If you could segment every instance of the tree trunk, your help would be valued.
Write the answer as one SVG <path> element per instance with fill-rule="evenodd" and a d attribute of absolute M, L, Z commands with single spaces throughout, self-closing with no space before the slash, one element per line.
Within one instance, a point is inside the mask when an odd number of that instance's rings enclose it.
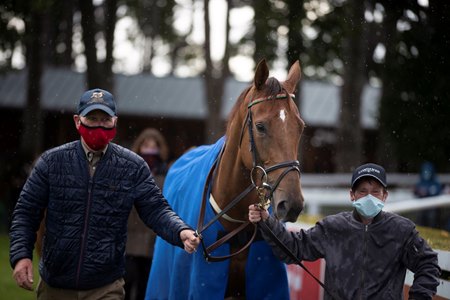
<path fill-rule="evenodd" d="M 381 74 L 383 85 L 381 94 L 380 109 L 380 116 L 383 117 L 383 110 L 389 109 L 390 100 L 396 98 L 396 83 L 390 77 L 390 70 L 389 66 L 392 64 L 395 65 L 396 42 L 397 22 L 403 13 L 403 4 L 390 1 L 384 1 L 383 5 L 386 10 L 386 17 L 383 25 L 384 35 L 383 33 L 384 40 L 382 41 L 386 48 L 383 72 Z M 377 146 L 376 153 L 380 163 L 384 166 L 386 170 L 398 170 L 399 165 L 397 157 L 397 153 L 393 135 L 388 132 L 389 130 L 387 124 L 381 119 L 379 130 L 380 133 L 377 142 Z"/>
<path fill-rule="evenodd" d="M 74 12 L 75 0 L 64 0 L 63 10 L 62 14 L 65 25 L 62 30 L 61 35 L 62 33 L 62 40 L 65 46 L 65 49 L 61 56 L 60 64 L 64 66 L 71 66 L 73 62 L 72 53 L 72 49 L 73 27 L 73 18 Z"/>
<path fill-rule="evenodd" d="M 144 37 L 143 56 L 143 73 L 152 73 L 152 67 L 153 49 L 153 42 L 152 38 L 146 36 Z"/>
<path fill-rule="evenodd" d="M 114 86 L 112 68 L 114 60 L 113 56 L 114 34 L 117 17 L 116 18 L 117 0 L 109 0 L 104 2 L 104 13 L 103 24 L 97 24 L 95 16 L 95 8 L 91 0 L 80 0 L 79 2 L 81 14 L 82 14 L 81 21 L 83 32 L 83 41 L 85 48 L 85 52 L 87 68 L 87 84 L 89 89 L 96 88 L 100 88 L 105 89 L 113 93 Z M 102 31 L 102 28 L 104 33 L 106 53 L 105 61 L 102 63 L 98 61 L 95 36 L 97 32 Z"/>
<path fill-rule="evenodd" d="M 101 71 L 101 67 L 97 61 L 97 53 L 95 36 L 97 32 L 96 27 L 94 13 L 95 8 L 91 0 L 80 0 L 79 3 L 81 14 L 81 23 L 83 32 L 84 54 L 85 52 L 87 71 L 86 70 L 87 78 L 87 83 L 88 89 L 99 88 L 104 88 L 105 84 L 104 77 Z"/>
<path fill-rule="evenodd" d="M 287 58 L 288 62 L 287 71 L 300 57 L 301 53 L 305 51 L 301 34 L 302 23 L 301 23 L 304 18 L 303 0 L 288 0 L 288 17 L 287 15 L 289 29 L 288 34 L 288 43 Z"/>
<path fill-rule="evenodd" d="M 23 113 L 23 132 L 21 136 L 21 140 L 20 151 L 24 158 L 31 161 L 37 157 L 43 150 L 43 133 L 44 129 L 43 114 L 40 103 L 41 93 L 40 83 L 42 75 L 42 57 L 41 50 L 42 20 L 42 15 L 34 10 L 31 14 L 31 21 L 26 25 L 27 47 L 26 45 L 28 73 L 27 92 L 27 101 Z"/>
<path fill-rule="evenodd" d="M 270 36 L 276 35 L 273 26 L 268 25 L 267 14 L 272 8 L 270 1 L 253 0 L 253 7 L 255 15 L 253 22 L 254 22 L 254 34 L 253 38 L 255 45 L 255 50 L 253 56 L 253 61 L 258 62 L 262 59 L 266 59 L 269 64 L 277 57 L 276 55 L 277 41 Z"/>
<path fill-rule="evenodd" d="M 45 65 L 56 65 L 56 47 L 57 37 L 58 33 L 59 21 L 57 17 L 57 9 L 53 6 L 42 13 L 42 28 L 41 39 L 42 43 L 40 45 L 42 55 L 41 55 Z"/>
<path fill-rule="evenodd" d="M 288 49 L 286 54 L 288 63 L 287 70 L 298 60 L 300 60 L 301 53 L 305 51 L 302 38 L 300 31 L 302 27 L 301 23 L 304 17 L 303 0 L 287 0 L 288 6 L 288 17 L 287 15 L 289 29 L 288 34 Z M 297 85 L 295 102 L 296 102 L 298 106 L 300 111 L 302 99 L 301 98 L 301 80 Z M 303 154 L 306 150 L 306 145 L 303 143 L 301 143 L 299 149 L 298 158 L 302 165 L 305 165 L 302 161 Z"/>
<path fill-rule="evenodd" d="M 105 79 L 105 83 L 104 88 L 114 94 L 114 78 L 112 70 L 112 66 L 114 62 L 113 52 L 114 48 L 114 34 L 117 17 L 116 13 L 117 9 L 117 0 L 109 0 L 105 2 L 105 27 L 106 53 L 106 57 L 104 65 L 103 74 Z"/>
<path fill-rule="evenodd" d="M 343 51 L 344 73 L 344 84 L 341 90 L 341 108 L 338 126 L 335 162 L 335 168 L 337 172 L 349 172 L 362 163 L 364 155 L 363 138 L 363 131 L 361 123 L 361 97 L 365 82 L 365 51 L 366 47 L 365 33 L 366 23 L 364 17 L 365 6 L 364 1 L 354 0 L 348 2 L 347 6 L 349 10 L 347 22 L 348 20 L 349 33 L 347 39 L 344 39 Z"/>
<path fill-rule="evenodd" d="M 205 141 L 209 144 L 215 142 L 218 138 L 224 134 L 224 124 L 221 115 L 222 101 L 224 90 L 225 81 L 229 74 L 228 64 L 229 56 L 229 50 L 228 46 L 229 41 L 228 34 L 230 26 L 229 24 L 230 0 L 228 4 L 226 21 L 227 23 L 226 28 L 225 45 L 226 49 L 221 64 L 221 69 L 219 69 L 214 65 L 211 57 L 210 38 L 209 6 L 209 0 L 204 0 L 204 12 L 205 34 L 205 46 L 204 44 L 206 65 L 205 76 L 205 92 L 208 110 L 208 116 L 206 122 Z"/>

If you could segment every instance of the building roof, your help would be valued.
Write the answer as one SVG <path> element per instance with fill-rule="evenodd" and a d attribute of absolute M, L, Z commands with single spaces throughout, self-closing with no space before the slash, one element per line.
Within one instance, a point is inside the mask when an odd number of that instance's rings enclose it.
<path fill-rule="evenodd" d="M 129 76 L 117 74 L 115 80 L 115 95 L 119 115 L 154 116 L 187 119 L 205 119 L 207 115 L 207 107 L 204 101 L 205 93 L 203 86 L 204 82 L 201 77 L 189 78 L 165 77 L 158 77 L 148 74 L 141 74 Z M 339 121 L 340 99 L 340 87 L 327 83 L 315 81 L 303 80 L 301 88 L 301 102 L 300 113 L 308 126 L 323 127 L 335 127 Z M 45 110 L 75 113 L 79 98 L 85 89 L 85 74 L 72 71 L 68 69 L 52 68 L 46 68 L 43 73 L 42 81 L 42 106 Z M 26 102 L 26 95 L 27 73 L 25 69 L 0 75 L 0 108 L 23 108 Z M 374 129 L 378 127 L 377 115 L 380 98 L 380 89 L 366 86 L 363 92 L 361 111 L 363 128 Z M 231 78 L 226 83 L 223 101 L 222 116 L 226 117 L 230 111 L 241 91 L 248 86 L 249 82 L 241 82 Z"/>

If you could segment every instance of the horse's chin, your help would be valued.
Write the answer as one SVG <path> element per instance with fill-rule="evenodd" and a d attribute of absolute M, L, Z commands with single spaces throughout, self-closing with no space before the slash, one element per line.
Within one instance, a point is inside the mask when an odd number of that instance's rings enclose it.
<path fill-rule="evenodd" d="M 289 214 L 291 215 L 281 216 L 277 216 L 277 218 L 283 222 L 293 222 L 293 223 L 297 221 L 299 215 L 297 214 Z"/>

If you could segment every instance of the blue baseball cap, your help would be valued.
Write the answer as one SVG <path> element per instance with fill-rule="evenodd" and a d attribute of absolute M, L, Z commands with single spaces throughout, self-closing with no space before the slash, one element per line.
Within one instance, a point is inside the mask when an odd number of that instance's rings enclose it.
<path fill-rule="evenodd" d="M 116 106 L 113 95 L 108 91 L 97 88 L 90 90 L 86 91 L 81 97 L 78 107 L 78 114 L 84 117 L 90 112 L 94 110 L 101 110 L 111 116 L 116 116 Z"/>
<path fill-rule="evenodd" d="M 351 187 L 353 188 L 356 182 L 360 179 L 364 177 L 372 177 L 379 181 L 386 189 L 387 185 L 385 169 L 381 166 L 373 163 L 368 163 L 362 165 L 355 169 L 353 173 L 351 183 Z"/>

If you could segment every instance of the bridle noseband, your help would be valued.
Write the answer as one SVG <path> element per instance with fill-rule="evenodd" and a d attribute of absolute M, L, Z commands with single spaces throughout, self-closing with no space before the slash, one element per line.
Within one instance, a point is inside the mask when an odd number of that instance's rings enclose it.
<path fill-rule="evenodd" d="M 289 100 L 294 98 L 293 94 L 284 93 L 256 99 L 250 102 L 247 107 L 247 114 L 241 130 L 239 146 L 240 147 L 246 126 L 248 127 L 250 150 L 252 154 L 252 167 L 250 174 L 251 184 L 227 205 L 224 209 L 219 212 L 205 226 L 203 223 L 206 207 L 206 200 L 209 194 L 210 188 L 209 183 L 213 176 L 217 165 L 221 158 L 225 145 L 210 170 L 203 190 L 202 203 L 196 233 L 196 235 L 200 237 L 203 250 L 204 256 L 207 261 L 222 261 L 239 254 L 249 247 L 255 238 L 257 230 L 256 225 L 247 221 L 243 222 L 240 226 L 236 228 L 208 247 L 206 247 L 202 238 L 202 233 L 215 222 L 216 222 L 253 190 L 256 190 L 259 200 L 259 206 L 268 208 L 273 197 L 273 194 L 284 177 L 291 171 L 297 171 L 301 176 L 299 160 L 286 161 L 267 167 L 257 162 L 259 157 L 254 138 L 253 129 L 253 121 L 251 107 L 262 102 L 270 100 Z M 255 227 L 251 238 L 244 247 L 232 254 L 223 256 L 212 256 L 210 253 L 229 240 L 238 233 L 251 224 Z M 281 168 L 285 169 L 277 179 L 273 185 L 268 184 L 268 174 Z M 261 178 L 257 181 L 255 177 L 259 171 L 263 172 Z M 256 182 L 261 181 L 260 186 Z"/>

